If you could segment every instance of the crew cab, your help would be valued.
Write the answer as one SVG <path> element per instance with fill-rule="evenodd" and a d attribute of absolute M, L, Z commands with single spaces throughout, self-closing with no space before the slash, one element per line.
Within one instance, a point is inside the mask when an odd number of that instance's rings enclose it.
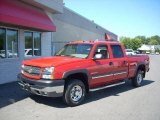
<path fill-rule="evenodd" d="M 76 106 L 82 103 L 84 99 L 89 91 L 94 91 L 108 87 L 116 85 L 124 84 L 126 79 L 131 80 L 133 85 L 133 86 L 137 87 L 141 86 L 143 79 L 145 75 L 149 70 L 149 57 L 146 55 L 141 56 L 139 55 L 126 56 L 125 48 L 121 43 L 114 41 L 99 41 L 80 41 L 72 42 L 67 44 L 54 56 L 49 57 L 39 58 L 28 60 L 23 61 L 21 73 L 18 76 L 19 85 L 25 90 L 37 95 L 49 97 L 63 97 L 65 103 L 70 106 Z"/>

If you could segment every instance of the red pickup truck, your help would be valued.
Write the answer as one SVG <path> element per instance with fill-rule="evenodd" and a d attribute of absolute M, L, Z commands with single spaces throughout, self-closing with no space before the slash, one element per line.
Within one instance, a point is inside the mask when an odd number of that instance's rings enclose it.
<path fill-rule="evenodd" d="M 34 94 L 43 96 L 52 97 L 58 97 L 62 96 L 66 104 L 70 106 L 75 106 L 81 104 L 85 97 L 88 92 L 116 85 L 123 84 L 125 79 L 133 80 L 132 81 L 133 86 L 137 87 L 141 86 L 142 81 L 146 74 L 149 70 L 149 57 L 146 55 L 141 56 L 139 55 L 130 56 L 126 56 L 125 50 L 122 44 L 118 42 L 112 41 L 79 41 L 75 42 L 72 42 L 65 45 L 55 56 L 49 57 L 40 58 L 29 60 L 25 60 L 22 65 L 22 69 L 20 74 L 18 76 L 19 83 L 23 89 L 28 91 Z"/>

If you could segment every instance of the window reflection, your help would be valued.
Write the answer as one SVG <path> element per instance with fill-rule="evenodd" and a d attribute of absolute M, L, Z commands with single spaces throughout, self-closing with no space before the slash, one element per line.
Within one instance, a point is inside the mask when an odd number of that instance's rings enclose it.
<path fill-rule="evenodd" d="M 18 50 L 17 37 L 17 31 L 13 30 L 7 30 L 7 54 L 8 58 L 11 58 L 19 56 L 18 55 Z"/>
<path fill-rule="evenodd" d="M 37 56 L 41 56 L 41 34 L 37 32 L 25 32 L 25 55 L 26 57 Z"/>
<path fill-rule="evenodd" d="M 5 47 L 6 49 L 5 39 L 6 41 L 5 36 L 5 29 L 2 29 L 1 27 L 0 32 L 0 58 L 5 58 L 6 56 L 6 52 Z"/>
<path fill-rule="evenodd" d="M 41 48 L 40 50 L 41 46 L 41 37 L 40 33 L 35 33 L 34 36 L 34 55 L 36 56 L 40 56 L 41 54 Z"/>
<path fill-rule="evenodd" d="M 18 57 L 18 31 L 16 30 L 10 29 L 0 28 L 0 58 L 11 58 Z"/>

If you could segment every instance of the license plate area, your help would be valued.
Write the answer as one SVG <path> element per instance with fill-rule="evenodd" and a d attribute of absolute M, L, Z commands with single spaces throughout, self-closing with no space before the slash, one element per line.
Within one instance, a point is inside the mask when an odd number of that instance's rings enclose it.
<path fill-rule="evenodd" d="M 30 87 L 31 87 L 28 83 L 24 83 L 24 89 L 28 90 L 29 91 L 30 91 Z"/>
<path fill-rule="evenodd" d="M 27 83 L 25 83 L 21 81 L 20 83 L 19 81 L 19 85 L 24 89 L 28 91 L 32 90 L 31 89 L 31 85 Z"/>

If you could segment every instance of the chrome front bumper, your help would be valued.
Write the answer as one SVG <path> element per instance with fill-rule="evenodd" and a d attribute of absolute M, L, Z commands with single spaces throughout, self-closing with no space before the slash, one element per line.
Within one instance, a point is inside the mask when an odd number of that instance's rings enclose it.
<path fill-rule="evenodd" d="M 22 88 L 23 89 L 37 95 L 45 96 L 50 97 L 58 97 L 63 96 L 64 88 L 64 80 L 42 80 L 44 79 L 38 80 L 30 79 L 21 74 L 20 73 L 17 77 L 18 79 L 18 83 Z"/>

